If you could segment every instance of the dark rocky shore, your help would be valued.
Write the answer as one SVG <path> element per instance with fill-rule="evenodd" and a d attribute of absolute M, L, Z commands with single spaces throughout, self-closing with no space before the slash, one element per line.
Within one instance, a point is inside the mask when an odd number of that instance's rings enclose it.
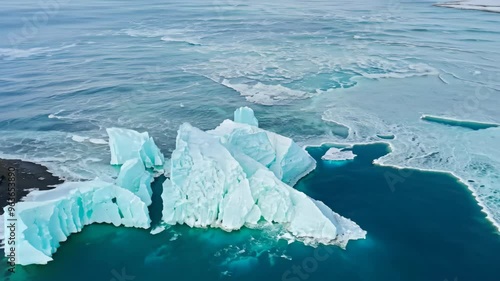
<path fill-rule="evenodd" d="M 41 190 L 46 190 L 53 189 L 55 185 L 63 183 L 63 181 L 49 172 L 47 168 L 41 165 L 29 162 L 18 160 L 12 160 L 0 159 L 0 215 L 3 214 L 3 207 L 7 205 L 7 200 L 9 199 L 8 188 L 9 181 L 8 179 L 9 169 L 14 168 L 16 189 L 16 202 L 29 193 L 31 189 L 35 188 Z"/>

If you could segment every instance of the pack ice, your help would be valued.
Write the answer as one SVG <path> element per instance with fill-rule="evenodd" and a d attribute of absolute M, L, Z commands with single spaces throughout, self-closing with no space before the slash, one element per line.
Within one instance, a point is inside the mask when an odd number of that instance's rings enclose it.
<path fill-rule="evenodd" d="M 15 253 L 15 263 L 23 265 L 34 264 L 45 264 L 52 260 L 52 255 L 63 241 L 71 234 L 81 231 L 84 226 L 94 223 L 108 223 L 117 226 L 122 225 L 127 227 L 150 228 L 150 219 L 147 206 L 151 204 L 151 183 L 153 179 L 151 168 L 163 165 L 164 158 L 152 138 L 148 134 L 124 129 L 112 128 L 108 130 L 111 153 L 111 164 L 118 165 L 122 164 L 115 183 L 104 182 L 98 179 L 82 182 L 70 182 L 64 183 L 49 191 L 36 191 L 29 194 L 22 202 L 18 202 L 15 207 L 16 228 Z M 9 233 L 10 217 L 8 213 L 8 207 L 4 207 L 4 233 Z M 6 250 L 5 255 L 11 252 Z M 6 244 L 6 248 L 12 247 Z"/>
<path fill-rule="evenodd" d="M 349 240 L 364 238 L 366 234 L 357 224 L 335 213 L 323 203 L 315 200 L 291 187 L 297 181 L 315 168 L 315 161 L 309 154 L 290 139 L 285 137 L 256 127 L 257 123 L 252 110 L 240 109 L 235 112 L 235 122 L 226 120 L 214 130 L 206 132 L 200 130 L 188 124 L 181 125 L 176 140 L 176 148 L 173 152 L 170 163 L 170 178 L 165 181 L 162 195 L 163 203 L 162 220 L 167 224 L 186 224 L 192 227 L 217 227 L 228 231 L 237 230 L 244 226 L 253 227 L 271 224 L 281 224 L 285 232 L 282 237 L 291 240 L 298 240 L 308 244 L 335 244 L 344 247 Z"/>

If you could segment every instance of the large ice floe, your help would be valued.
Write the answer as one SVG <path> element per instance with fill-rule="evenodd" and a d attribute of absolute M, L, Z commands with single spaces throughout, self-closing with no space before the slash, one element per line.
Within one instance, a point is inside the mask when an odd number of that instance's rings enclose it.
<path fill-rule="evenodd" d="M 272 224 L 281 224 L 285 232 L 282 237 L 291 240 L 298 240 L 308 244 L 333 244 L 345 246 L 349 240 L 365 238 L 366 233 L 357 224 L 335 213 L 321 202 L 315 200 L 291 187 L 298 180 L 313 170 L 316 164 L 313 158 L 302 148 L 288 138 L 259 128 L 248 123 L 256 117 L 247 115 L 243 118 L 235 118 L 238 122 L 226 120 L 214 130 L 205 132 L 185 123 L 179 129 L 176 141 L 176 148 L 172 154 L 170 165 L 170 178 L 164 182 L 162 198 L 163 202 L 163 222 L 167 224 L 186 224 L 192 227 L 217 227 L 229 231 L 239 229 L 244 226 L 254 227 Z M 235 117 L 240 116 L 237 109 Z"/>
<path fill-rule="evenodd" d="M 278 237 L 291 241 L 297 240 L 309 245 L 332 244 L 344 247 L 349 240 L 365 238 L 366 233 L 356 223 L 337 214 L 324 204 L 291 187 L 315 168 L 316 162 L 308 153 L 289 138 L 258 128 L 258 122 L 251 109 L 245 107 L 237 110 L 234 115 L 236 121 L 226 120 L 213 130 L 205 132 L 188 124 L 181 125 L 176 140 L 176 148 L 167 162 L 153 140 L 148 134 L 125 129 L 113 128 L 108 129 L 112 165 L 121 165 L 119 174 L 114 182 L 106 182 L 99 179 L 81 182 L 66 182 L 52 190 L 31 192 L 23 201 L 16 204 L 15 216 L 17 220 L 16 257 L 15 263 L 23 265 L 34 264 L 46 264 L 60 245 L 70 234 L 81 231 L 84 226 L 93 223 L 108 223 L 118 226 L 149 228 L 151 222 L 148 210 L 152 194 L 151 184 L 155 172 L 164 172 L 168 176 L 163 185 L 162 225 L 158 229 L 164 229 L 165 225 L 184 224 L 193 227 L 216 227 L 228 231 L 238 230 L 243 227 L 264 228 L 272 225 L 279 226 L 282 230 Z M 9 232 L 10 215 L 5 207 L 5 233 Z"/>
<path fill-rule="evenodd" d="M 115 128 L 108 129 L 111 157 L 111 164 L 118 165 L 122 164 L 116 182 L 107 182 L 97 179 L 91 181 L 73 182 L 66 182 L 49 191 L 36 191 L 29 194 L 23 201 L 16 204 L 14 213 L 9 212 L 8 206 L 4 208 L 4 233 L 10 233 L 11 219 L 16 219 L 15 251 L 6 250 L 5 255 L 15 252 L 15 263 L 23 265 L 34 264 L 45 264 L 52 260 L 52 255 L 63 241 L 71 234 L 81 231 L 84 226 L 94 223 L 108 223 L 117 226 L 122 225 L 128 227 L 149 228 L 151 222 L 147 206 L 151 204 L 153 169 L 148 168 L 162 167 L 164 158 L 151 137 L 146 133 L 139 133 L 135 131 Z"/>
<path fill-rule="evenodd" d="M 34 191 L 27 196 L 24 201 L 16 204 L 16 223 L 17 233 L 15 249 L 16 263 L 21 265 L 36 264 L 45 264 L 52 260 L 51 256 L 59 246 L 61 242 L 65 241 L 70 234 L 81 231 L 85 225 L 96 223 L 110 223 L 116 226 L 123 225 L 128 227 L 149 228 L 150 222 L 147 206 L 142 200 L 131 192 L 116 185 L 98 180 L 91 181 L 63 183 L 55 189 L 48 191 Z M 7 207 L 5 207 L 5 219 L 9 218 Z M 6 227 L 11 225 L 12 221 L 5 221 Z M 5 234 L 11 231 L 6 229 Z"/>

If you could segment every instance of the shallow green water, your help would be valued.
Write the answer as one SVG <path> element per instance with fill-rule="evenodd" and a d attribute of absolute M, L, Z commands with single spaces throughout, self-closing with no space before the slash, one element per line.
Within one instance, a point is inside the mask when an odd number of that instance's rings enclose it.
<path fill-rule="evenodd" d="M 107 225 L 94 225 L 86 227 L 82 232 L 71 236 L 59 249 L 54 256 L 54 261 L 45 266 L 17 267 L 17 273 L 10 276 L 10 280 L 46 281 L 51 280 L 137 280 L 286 280 L 290 281 L 307 280 L 377 281 L 418 280 L 466 280 L 497 281 L 500 274 L 498 263 L 500 259 L 500 237 L 485 217 L 467 189 L 454 178 L 446 174 L 407 170 L 401 172 L 396 169 L 371 165 L 372 160 L 389 152 L 385 144 L 354 146 L 355 160 L 340 165 L 320 161 L 327 147 L 309 148 L 309 152 L 319 161 L 317 169 L 301 181 L 296 187 L 312 197 L 322 200 L 335 211 L 354 220 L 364 229 L 368 231 L 367 240 L 351 241 L 346 250 L 331 246 L 322 246 L 316 249 L 297 243 L 289 244 L 275 239 L 275 230 L 262 231 L 245 229 L 237 232 L 228 233 L 215 229 L 193 229 L 183 226 L 175 226 L 155 236 L 150 235 L 148 230 L 117 228 Z M 161 210 L 161 206 L 156 201 L 151 211 Z M 392 186 L 387 182 L 387 178 L 397 179 Z M 3 272 L 5 264 L 3 260 L 0 266 Z"/>

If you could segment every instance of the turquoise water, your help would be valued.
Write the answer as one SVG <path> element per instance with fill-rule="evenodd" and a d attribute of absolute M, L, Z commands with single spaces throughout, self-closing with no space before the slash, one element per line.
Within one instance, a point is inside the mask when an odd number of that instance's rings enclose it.
<path fill-rule="evenodd" d="M 293 138 L 302 145 L 329 142 L 350 144 L 386 141 L 393 149 L 388 155 L 384 146 L 355 146 L 356 160 L 341 166 L 321 164 L 296 187 L 360 224 L 368 233 L 367 240 L 351 242 L 346 251 L 330 247 L 329 259 L 320 262 L 308 280 L 480 280 L 498 280 L 499 237 L 468 189 L 449 175 L 371 166 L 371 160 L 377 157 L 382 164 L 453 172 L 469 185 L 494 222 L 500 220 L 500 127 L 476 130 L 421 121 L 420 116 L 426 114 L 484 123 L 500 124 L 500 81 L 498 65 L 500 58 L 500 14 L 433 7 L 434 1 L 357 0 L 353 1 L 261 1 L 215 0 L 77 1 L 64 0 L 22 1 L 6 0 L 0 10 L 0 64 L 0 158 L 19 158 L 44 164 L 57 175 L 69 180 L 110 179 L 117 174 L 110 166 L 105 128 L 113 126 L 149 131 L 167 157 L 174 148 L 177 127 L 186 121 L 202 129 L 212 129 L 241 105 L 252 106 L 262 127 Z M 124 268 L 138 280 L 173 279 L 281 280 L 283 274 L 315 253 L 313 248 L 275 241 L 272 234 L 249 229 L 230 234 L 217 230 L 194 230 L 179 226 L 153 237 L 147 231 L 92 225 L 63 244 L 49 265 L 21 268 L 13 280 L 112 280 Z M 308 149 L 318 160 L 326 148 Z M 159 213 L 152 212 L 152 219 L 159 220 Z"/>
<path fill-rule="evenodd" d="M 54 256 L 54 261 L 45 266 L 18 267 L 18 272 L 10 280 L 113 280 L 113 272 L 123 272 L 137 280 L 268 280 L 408 280 L 474 280 L 497 281 L 500 271 L 497 265 L 500 257 L 500 236 L 487 221 L 467 189 L 454 178 L 446 174 L 407 170 L 405 180 L 391 189 L 386 181 L 386 174 L 391 173 L 399 174 L 399 170 L 371 165 L 372 160 L 387 153 L 388 147 L 382 144 L 354 147 L 355 160 L 345 165 L 340 166 L 321 161 L 320 157 L 327 151 L 327 147 L 309 148 L 309 152 L 318 160 L 318 169 L 298 183 L 297 187 L 313 197 L 322 200 L 336 211 L 356 221 L 368 232 L 367 240 L 351 241 L 345 250 L 332 246 L 314 249 L 298 243 L 289 244 L 274 239 L 273 232 L 244 229 L 236 232 L 228 233 L 215 229 L 192 229 L 182 226 L 175 226 L 153 237 L 147 230 L 120 228 L 104 225 L 87 226 L 81 233 L 73 235 L 62 245 Z M 302 268 L 299 273 L 293 273 L 294 265 Z"/>

